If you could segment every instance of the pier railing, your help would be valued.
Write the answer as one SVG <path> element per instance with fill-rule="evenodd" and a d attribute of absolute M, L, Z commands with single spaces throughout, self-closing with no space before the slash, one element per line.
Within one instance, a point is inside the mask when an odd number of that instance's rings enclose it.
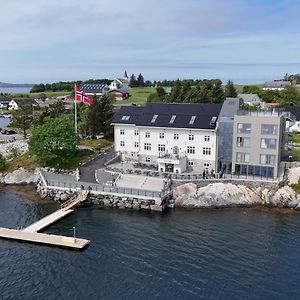
<path fill-rule="evenodd" d="M 88 183 L 84 182 L 69 182 L 59 181 L 48 179 L 45 173 L 41 169 L 40 176 L 42 181 L 45 186 L 50 189 L 55 189 L 68 190 L 77 191 L 81 189 L 88 190 L 93 193 L 98 194 L 122 195 L 128 196 L 129 195 L 138 197 L 153 198 L 157 198 L 161 199 L 169 194 L 169 190 L 164 190 L 160 192 L 156 191 L 152 191 L 133 188 L 122 187 Z"/>

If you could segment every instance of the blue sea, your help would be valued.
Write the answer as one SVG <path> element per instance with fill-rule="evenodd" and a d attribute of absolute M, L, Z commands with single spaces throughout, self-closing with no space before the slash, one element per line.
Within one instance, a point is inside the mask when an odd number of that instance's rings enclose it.
<path fill-rule="evenodd" d="M 31 88 L 32 87 L 0 87 L 0 93 L 15 94 L 26 94 L 30 92 Z"/>
<path fill-rule="evenodd" d="M 190 210 L 174 209 L 163 214 L 157 213 L 93 208 L 78 208 L 73 214 L 47 229 L 48 233 L 72 236 L 75 225 L 77 236 L 91 240 L 91 245 L 85 250 L 81 252 L 4 240 L 0 240 L 0 299 L 90 299 L 266 299 L 300 299 L 300 213 L 288 210 L 266 209 L 208 209 Z M 32 192 L 26 191 L 21 193 L 11 188 L 3 188 L 0 192 L 0 226 L 14 228 L 27 225 L 56 209 L 58 205 L 51 203 L 39 203 L 31 200 L 37 198 Z"/>

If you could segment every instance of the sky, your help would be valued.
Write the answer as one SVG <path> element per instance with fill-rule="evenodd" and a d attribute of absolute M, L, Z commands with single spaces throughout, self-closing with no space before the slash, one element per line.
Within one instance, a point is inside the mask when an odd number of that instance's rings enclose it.
<path fill-rule="evenodd" d="M 148 80 L 219 78 L 224 81 L 231 80 L 238 83 L 258 83 L 283 77 L 285 73 L 300 73 L 300 0 L 136 0 L 83 0 L 0 0 L 0 82 L 27 83 L 34 83 L 96 78 L 107 78 L 112 79 L 122 76 L 126 68 L 128 75 L 142 73 Z"/>

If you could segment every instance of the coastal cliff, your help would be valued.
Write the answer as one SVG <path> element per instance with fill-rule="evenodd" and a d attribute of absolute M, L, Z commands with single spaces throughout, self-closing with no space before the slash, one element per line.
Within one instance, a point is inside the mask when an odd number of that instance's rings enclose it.
<path fill-rule="evenodd" d="M 285 186 L 281 188 L 275 189 L 261 188 L 263 187 L 253 188 L 247 187 L 244 185 L 236 185 L 229 183 L 215 183 L 207 185 L 208 186 L 198 188 L 196 184 L 192 183 L 187 183 L 173 188 L 173 203 L 175 207 L 196 208 L 210 208 L 233 207 L 245 207 L 256 206 L 296 208 L 300 202 L 300 198 L 291 187 Z"/>

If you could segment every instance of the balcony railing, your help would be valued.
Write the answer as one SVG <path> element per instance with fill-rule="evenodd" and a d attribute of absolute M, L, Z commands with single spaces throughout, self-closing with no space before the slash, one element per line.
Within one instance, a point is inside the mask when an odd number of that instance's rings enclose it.
<path fill-rule="evenodd" d="M 159 152 L 159 158 L 163 158 L 168 159 L 178 160 L 182 159 L 186 157 L 186 152 L 183 152 L 176 154 L 165 152 Z"/>

